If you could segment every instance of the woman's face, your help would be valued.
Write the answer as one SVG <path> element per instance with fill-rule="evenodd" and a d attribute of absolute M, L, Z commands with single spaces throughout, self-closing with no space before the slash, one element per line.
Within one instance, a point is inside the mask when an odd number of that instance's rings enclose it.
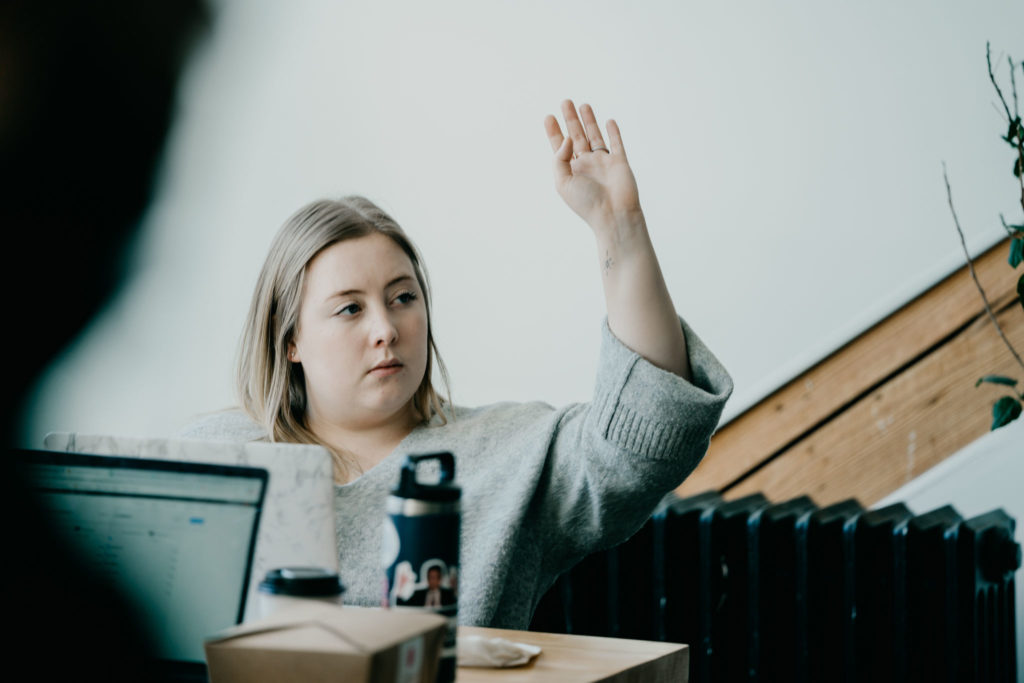
<path fill-rule="evenodd" d="M 307 266 L 296 333 L 289 347 L 289 360 L 302 364 L 307 392 L 307 417 L 311 425 L 324 422 L 352 430 L 379 426 L 394 420 L 410 420 L 413 411 L 412 398 L 423 380 L 428 355 L 426 307 L 412 264 L 400 246 L 385 235 L 375 234 L 343 241 L 323 249 Z"/>

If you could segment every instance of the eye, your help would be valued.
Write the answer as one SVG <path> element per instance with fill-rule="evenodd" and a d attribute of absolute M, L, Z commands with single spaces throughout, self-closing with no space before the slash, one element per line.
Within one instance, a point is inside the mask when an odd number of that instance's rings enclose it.
<path fill-rule="evenodd" d="M 410 291 L 403 292 L 395 297 L 395 301 L 401 304 L 405 305 L 410 303 L 418 298 L 418 295 L 414 292 Z"/>
<path fill-rule="evenodd" d="M 335 311 L 335 315 L 351 316 L 359 313 L 361 309 L 359 305 L 355 303 L 351 303 Z"/>

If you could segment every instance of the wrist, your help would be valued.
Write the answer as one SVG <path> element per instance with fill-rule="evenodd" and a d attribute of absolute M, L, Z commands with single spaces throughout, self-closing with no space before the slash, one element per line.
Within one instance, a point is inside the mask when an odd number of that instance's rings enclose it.
<path fill-rule="evenodd" d="M 611 249 L 617 251 L 637 242 L 648 243 L 649 239 L 645 218 L 641 209 L 637 208 L 632 210 L 620 212 L 611 212 L 601 215 L 590 223 L 599 247 L 602 251 Z"/>

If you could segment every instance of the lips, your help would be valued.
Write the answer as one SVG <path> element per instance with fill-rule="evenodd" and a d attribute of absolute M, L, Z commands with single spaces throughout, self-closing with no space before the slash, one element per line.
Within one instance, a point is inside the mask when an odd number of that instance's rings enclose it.
<path fill-rule="evenodd" d="M 400 370 L 404 365 L 396 359 L 389 359 L 380 362 L 372 368 L 370 369 L 369 373 L 380 375 L 384 375 L 391 374 Z"/>

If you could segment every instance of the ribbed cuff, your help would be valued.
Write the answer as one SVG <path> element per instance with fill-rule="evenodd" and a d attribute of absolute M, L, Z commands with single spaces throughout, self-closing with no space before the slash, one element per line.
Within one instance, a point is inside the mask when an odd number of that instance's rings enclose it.
<path fill-rule="evenodd" d="M 622 344 L 609 329 L 605 319 L 601 351 L 603 367 L 615 368 L 599 380 L 594 399 L 601 432 L 609 442 L 640 457 L 657 459 L 684 458 L 690 455 L 702 456 L 717 425 L 733 385 L 728 373 L 684 321 L 680 320 L 686 339 L 693 383 L 655 366 Z"/>

